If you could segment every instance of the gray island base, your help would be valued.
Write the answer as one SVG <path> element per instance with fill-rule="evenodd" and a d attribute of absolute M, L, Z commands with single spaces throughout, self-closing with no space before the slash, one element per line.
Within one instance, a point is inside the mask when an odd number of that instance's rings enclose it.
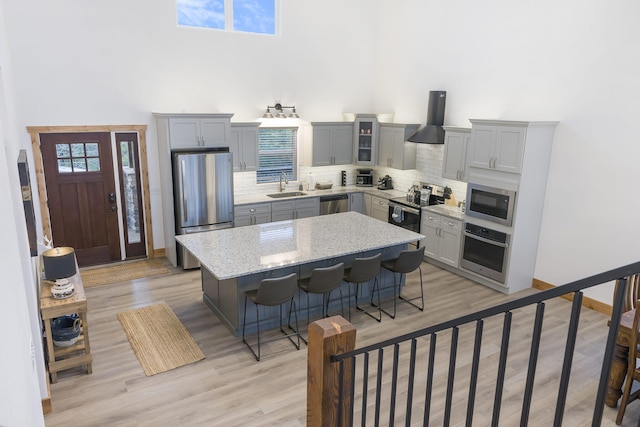
<path fill-rule="evenodd" d="M 422 240 L 424 236 L 355 212 L 347 212 L 336 214 L 256 225 L 223 230 L 176 236 L 176 240 L 199 260 L 201 268 L 203 300 L 236 337 L 241 335 L 244 310 L 244 291 L 256 289 L 262 279 L 287 275 L 294 272 L 300 277 L 309 276 L 314 268 L 331 266 L 343 261 L 348 268 L 354 258 L 371 256 L 381 252 L 383 260 L 394 258 L 411 243 Z M 379 275 L 382 299 L 392 295 L 393 275 L 383 269 Z M 307 307 L 305 293 L 301 292 L 296 298 L 299 323 L 306 322 Z M 270 321 L 261 322 L 261 329 L 278 326 L 278 307 L 271 307 L 261 317 L 276 317 Z M 312 317 L 320 314 L 322 296 L 311 294 L 309 306 Z M 255 332 L 255 311 L 250 303 L 247 313 L 247 332 Z M 333 291 L 330 311 L 340 311 L 339 292 Z M 371 283 L 362 287 L 361 303 L 368 302 Z M 345 310 L 347 316 L 349 290 L 346 283 L 342 285 Z M 355 285 L 351 285 L 352 302 Z"/>

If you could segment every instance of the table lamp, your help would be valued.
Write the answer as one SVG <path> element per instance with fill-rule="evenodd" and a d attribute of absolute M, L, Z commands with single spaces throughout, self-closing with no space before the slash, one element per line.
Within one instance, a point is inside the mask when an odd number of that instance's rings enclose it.
<path fill-rule="evenodd" d="M 67 278 L 75 275 L 77 271 L 74 249 L 70 247 L 56 247 L 42 252 L 44 267 L 45 279 L 51 281 L 56 281 L 50 290 L 54 299 L 63 299 L 71 296 L 74 291 L 74 286 Z"/>

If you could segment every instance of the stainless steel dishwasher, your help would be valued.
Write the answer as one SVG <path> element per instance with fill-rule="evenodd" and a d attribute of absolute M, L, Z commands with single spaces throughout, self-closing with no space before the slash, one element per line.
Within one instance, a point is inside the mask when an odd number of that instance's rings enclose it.
<path fill-rule="evenodd" d="M 324 215 L 345 212 L 349 211 L 348 194 L 336 194 L 332 195 L 320 196 L 320 215 Z"/>

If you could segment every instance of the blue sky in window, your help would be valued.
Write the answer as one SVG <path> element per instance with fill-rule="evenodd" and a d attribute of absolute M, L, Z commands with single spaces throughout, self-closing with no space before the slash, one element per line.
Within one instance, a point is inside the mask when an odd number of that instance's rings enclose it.
<path fill-rule="evenodd" d="M 275 34 L 275 0 L 232 0 L 233 6 L 234 30 L 239 31 L 266 34 Z M 225 19 L 224 6 L 225 0 L 177 0 L 178 25 L 220 29 L 225 29 Z"/>
<path fill-rule="evenodd" d="M 177 4 L 178 24 L 180 25 L 219 29 L 225 29 L 224 0 L 177 0 Z"/>
<path fill-rule="evenodd" d="M 241 31 L 268 34 L 275 34 L 275 0 L 234 0 L 234 30 Z"/>

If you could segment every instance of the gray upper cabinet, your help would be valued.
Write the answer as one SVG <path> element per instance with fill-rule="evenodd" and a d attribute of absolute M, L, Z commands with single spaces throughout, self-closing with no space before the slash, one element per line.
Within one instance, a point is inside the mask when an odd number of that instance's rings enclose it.
<path fill-rule="evenodd" d="M 354 147 L 355 163 L 359 165 L 376 166 L 378 148 L 378 135 L 379 127 L 376 115 L 370 114 L 360 114 L 356 116 L 354 124 Z"/>
<path fill-rule="evenodd" d="M 445 132 L 444 153 L 442 177 L 460 181 L 467 181 L 466 172 L 466 158 L 467 148 L 471 135 L 471 129 L 445 126 Z"/>
<path fill-rule="evenodd" d="M 312 157 L 311 165 L 313 166 L 347 165 L 352 163 L 353 155 L 353 123 L 349 122 L 312 122 L 313 133 L 312 138 L 313 138 L 311 151 Z"/>
<path fill-rule="evenodd" d="M 417 131 L 420 125 L 416 124 L 381 123 L 379 127 L 380 131 L 379 144 L 378 165 L 402 170 L 409 169 L 415 169 L 416 163 L 416 143 L 407 142 L 408 138 Z"/>
<path fill-rule="evenodd" d="M 254 171 L 258 169 L 258 130 L 260 123 L 254 122 L 246 123 L 231 123 L 229 146 L 230 150 L 233 154 L 233 166 L 234 172 L 243 171 Z"/>
<path fill-rule="evenodd" d="M 169 132 L 169 142 L 172 149 L 180 149 L 214 147 L 225 147 L 229 145 L 230 131 L 230 119 L 233 114 L 214 114 L 216 115 L 175 116 L 168 118 Z"/>
<path fill-rule="evenodd" d="M 473 120 L 471 139 L 472 143 L 468 145 L 467 156 L 467 164 L 471 167 L 514 173 L 521 173 L 528 125 L 526 122 L 505 122 Z"/>

